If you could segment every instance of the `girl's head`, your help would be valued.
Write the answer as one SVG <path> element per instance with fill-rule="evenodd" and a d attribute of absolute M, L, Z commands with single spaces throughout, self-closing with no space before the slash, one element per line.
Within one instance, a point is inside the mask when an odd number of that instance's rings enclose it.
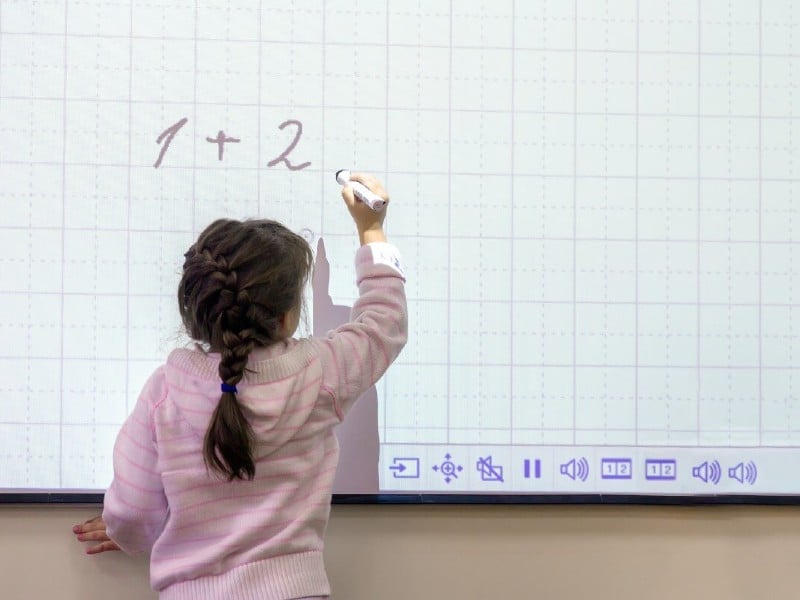
<path fill-rule="evenodd" d="M 243 377 L 250 352 L 257 346 L 266 346 L 291 336 L 296 329 L 302 305 L 303 291 L 311 272 L 314 257 L 306 240 L 275 221 L 265 220 L 239 221 L 221 218 L 208 226 L 186 253 L 178 294 L 180 316 L 190 336 L 221 356 L 219 372 L 222 383 L 234 387 Z M 252 433 L 233 392 L 223 392 L 206 434 L 204 453 L 207 465 L 231 478 L 253 478 L 255 470 L 251 451 Z"/>

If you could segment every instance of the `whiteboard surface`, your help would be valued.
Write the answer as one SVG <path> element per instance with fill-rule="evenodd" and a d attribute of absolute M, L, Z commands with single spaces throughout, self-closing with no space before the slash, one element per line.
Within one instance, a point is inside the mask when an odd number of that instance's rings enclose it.
<path fill-rule="evenodd" d="M 746 494 L 800 494 L 800 371 L 800 211 L 797 207 L 798 119 L 794 113 L 800 69 L 800 12 L 790 0 L 674 2 L 607 1 L 371 1 L 101 2 L 0 0 L 0 236 L 0 329 L 6 342 L 0 354 L 0 490 L 103 490 L 110 481 L 113 440 L 147 376 L 182 339 L 174 297 L 183 253 L 200 230 L 218 216 L 274 218 L 303 233 L 320 255 L 306 332 L 321 332 L 343 320 L 355 294 L 352 260 L 357 241 L 333 175 L 341 167 L 374 172 L 392 195 L 386 231 L 405 257 L 411 329 L 407 348 L 343 430 L 338 492 Z"/>

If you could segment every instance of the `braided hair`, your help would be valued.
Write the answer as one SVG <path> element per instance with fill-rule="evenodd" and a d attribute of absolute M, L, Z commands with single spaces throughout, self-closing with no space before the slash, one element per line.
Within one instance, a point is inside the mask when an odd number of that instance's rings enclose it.
<path fill-rule="evenodd" d="M 178 291 L 179 309 L 184 326 L 191 337 L 220 355 L 219 374 L 224 390 L 210 422 L 204 441 L 204 458 L 206 465 L 230 479 L 253 479 L 255 472 L 253 453 L 253 432 L 237 400 L 235 387 L 244 377 L 249 355 L 253 349 L 278 342 L 284 334 L 283 319 L 291 310 L 298 310 L 302 304 L 303 289 L 311 274 L 313 255 L 306 240 L 276 221 L 264 220 L 243 221 L 220 219 L 210 224 L 186 253 Z"/>

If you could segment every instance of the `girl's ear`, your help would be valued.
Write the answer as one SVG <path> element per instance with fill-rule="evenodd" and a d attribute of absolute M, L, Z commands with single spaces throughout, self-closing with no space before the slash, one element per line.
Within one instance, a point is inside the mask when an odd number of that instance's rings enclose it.
<path fill-rule="evenodd" d="M 281 329 L 280 330 L 281 338 L 287 338 L 292 336 L 296 331 L 299 325 L 301 311 L 300 307 L 297 307 L 288 311 L 281 316 L 279 320 Z"/>

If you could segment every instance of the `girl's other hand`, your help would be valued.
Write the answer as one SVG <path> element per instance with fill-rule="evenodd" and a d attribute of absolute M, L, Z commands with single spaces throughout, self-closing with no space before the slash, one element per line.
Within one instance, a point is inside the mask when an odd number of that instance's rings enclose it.
<path fill-rule="evenodd" d="M 108 537 L 106 531 L 106 525 L 100 515 L 83 523 L 74 526 L 72 530 L 78 541 L 82 542 L 89 541 L 97 541 L 101 543 L 87 547 L 86 554 L 97 554 L 108 551 L 117 551 L 121 550 L 119 546 Z"/>

